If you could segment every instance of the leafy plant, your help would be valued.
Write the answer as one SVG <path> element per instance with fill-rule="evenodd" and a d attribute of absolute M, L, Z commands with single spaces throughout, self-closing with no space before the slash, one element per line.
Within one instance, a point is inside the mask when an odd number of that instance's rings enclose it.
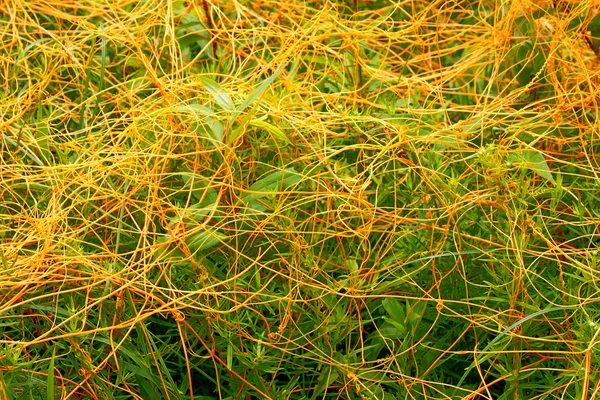
<path fill-rule="evenodd" d="M 203 1 L 61 3 L 57 5 L 17 2 L 2 6 L 2 57 L 0 195 L 0 398 L 164 399 L 588 399 L 598 395 L 598 219 L 600 215 L 597 106 L 598 16 L 593 2 L 393 1 Z"/>

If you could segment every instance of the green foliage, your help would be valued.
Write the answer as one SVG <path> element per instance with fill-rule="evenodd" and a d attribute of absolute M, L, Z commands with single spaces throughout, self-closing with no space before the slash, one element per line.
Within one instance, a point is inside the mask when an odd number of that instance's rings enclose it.
<path fill-rule="evenodd" d="M 11 3 L 0 20 L 3 40 L 0 161 L 0 398 L 165 399 L 583 399 L 598 395 L 598 262 L 600 204 L 598 110 L 596 106 L 599 20 L 594 2 L 470 1 L 202 1 L 201 2 L 62 2 L 58 5 Z"/>

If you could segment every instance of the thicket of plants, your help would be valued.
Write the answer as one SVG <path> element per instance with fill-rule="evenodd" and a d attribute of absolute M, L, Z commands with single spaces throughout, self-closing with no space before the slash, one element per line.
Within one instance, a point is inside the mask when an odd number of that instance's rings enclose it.
<path fill-rule="evenodd" d="M 598 93 L 600 10 L 596 1 L 470 0 L 338 1 L 265 0 L 137 1 L 13 1 L 0 4 L 0 131 L 0 399 L 600 399 L 599 311 L 600 133 Z"/>

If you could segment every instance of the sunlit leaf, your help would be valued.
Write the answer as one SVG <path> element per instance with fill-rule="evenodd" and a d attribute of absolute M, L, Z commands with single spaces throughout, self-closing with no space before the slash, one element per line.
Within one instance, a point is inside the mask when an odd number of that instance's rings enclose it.
<path fill-rule="evenodd" d="M 229 93 L 222 89 L 218 83 L 212 79 L 208 77 L 199 75 L 198 78 L 202 83 L 204 87 L 212 96 L 217 103 L 225 110 L 229 112 L 234 112 L 235 107 Z"/>
<path fill-rule="evenodd" d="M 291 142 L 287 135 L 278 127 L 265 121 L 255 119 L 251 120 L 249 124 L 254 127 L 261 128 L 271 134 L 273 138 L 287 144 L 291 144 Z"/>
<path fill-rule="evenodd" d="M 540 176 L 545 179 L 555 184 L 555 181 L 553 177 L 542 153 L 535 151 L 523 151 L 518 153 L 512 153 L 507 156 L 507 160 L 513 164 L 519 164 L 535 172 Z"/>
<path fill-rule="evenodd" d="M 253 200 L 257 200 L 266 196 L 280 191 L 301 181 L 302 179 L 302 175 L 295 171 L 294 168 L 288 168 L 281 171 L 277 171 L 261 178 L 248 188 L 248 193 L 242 196 L 242 200 L 247 203 Z"/>

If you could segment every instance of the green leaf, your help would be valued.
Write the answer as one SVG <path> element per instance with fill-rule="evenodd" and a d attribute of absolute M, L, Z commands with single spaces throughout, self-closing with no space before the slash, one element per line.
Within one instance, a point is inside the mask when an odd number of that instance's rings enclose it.
<path fill-rule="evenodd" d="M 223 90 L 219 84 L 211 78 L 204 76 L 198 76 L 204 87 L 212 96 L 217 103 L 225 110 L 229 112 L 235 112 L 235 107 L 229 93 Z"/>
<path fill-rule="evenodd" d="M 350 276 L 356 276 L 358 272 L 359 268 L 359 266 L 356 260 L 351 258 L 346 260 L 346 266 L 348 267 L 350 274 Z"/>
<path fill-rule="evenodd" d="M 518 153 L 512 153 L 507 156 L 508 161 L 514 164 L 520 164 L 529 169 L 535 172 L 540 176 L 545 179 L 555 184 L 555 181 L 553 177 L 542 153 L 535 151 L 522 151 Z"/>
<path fill-rule="evenodd" d="M 34 133 L 38 150 L 42 160 L 44 160 L 46 165 L 51 165 L 53 159 L 50 150 L 48 140 L 50 136 L 49 126 L 46 121 L 38 122 Z"/>
<path fill-rule="evenodd" d="M 228 341 L 227 348 L 227 353 L 226 357 L 227 359 L 226 363 L 228 369 L 231 370 L 232 370 L 233 364 L 233 357 L 234 347 L 232 343 L 231 342 L 231 338 L 230 336 Z"/>
<path fill-rule="evenodd" d="M 203 45 L 208 39 L 201 35 L 195 34 L 186 34 L 186 35 L 179 37 L 178 37 L 177 41 L 179 45 L 182 50 L 189 49 L 192 45 L 197 44 L 201 45 L 200 46 L 200 47 L 204 47 Z"/>
<path fill-rule="evenodd" d="M 191 191 L 193 196 L 199 203 L 191 207 L 196 209 L 208 206 L 214 204 L 218 198 L 218 193 L 212 186 L 208 186 L 209 184 L 206 178 L 196 174 L 195 172 L 185 167 L 182 167 L 182 172 L 179 174 L 186 185 L 186 189 Z"/>
<path fill-rule="evenodd" d="M 187 112 L 203 116 L 198 121 L 192 124 L 192 128 L 200 137 L 220 143 L 222 142 L 224 129 L 223 124 L 216 118 L 217 114 L 211 108 L 200 105 L 200 104 L 193 103 L 191 104 L 173 107 L 173 111 Z"/>
<path fill-rule="evenodd" d="M 190 13 L 184 15 L 180 24 L 176 28 L 178 34 L 182 33 L 185 31 L 198 35 L 204 38 L 209 39 L 209 34 L 204 25 L 196 15 Z"/>
<path fill-rule="evenodd" d="M 332 368 L 330 365 L 326 370 L 321 373 L 319 378 L 318 383 L 313 393 L 312 399 L 316 399 L 334 382 L 339 378 L 339 373 L 334 370 L 332 372 Z"/>
<path fill-rule="evenodd" d="M 384 319 L 399 331 L 401 335 L 405 335 L 407 331 L 406 322 L 406 315 L 403 307 L 396 299 L 390 298 L 385 298 L 382 303 L 383 307 L 391 318 L 391 319 L 386 318 Z"/>
<path fill-rule="evenodd" d="M 593 49 L 592 50 L 597 53 L 598 53 L 599 49 L 600 29 L 600 13 L 590 20 L 587 28 L 590 33 L 592 44 Z"/>
<path fill-rule="evenodd" d="M 143 369 L 138 368 L 130 363 L 124 363 L 127 369 L 134 372 L 136 381 L 137 381 L 140 392 L 141 397 L 145 400 L 151 400 L 157 398 L 157 394 L 154 389 L 149 380 L 142 375 L 146 373 Z"/>
<path fill-rule="evenodd" d="M 269 123 L 265 121 L 255 119 L 251 120 L 249 124 L 254 127 L 261 128 L 268 132 L 274 139 L 278 140 L 287 144 L 291 144 L 291 142 L 287 135 L 278 127 Z"/>
<path fill-rule="evenodd" d="M 303 176 L 294 170 L 294 168 L 288 168 L 283 170 L 274 172 L 260 179 L 249 187 L 248 191 L 253 193 L 248 193 L 241 197 L 241 200 L 246 203 L 265 197 L 265 196 L 279 192 L 301 181 Z"/>
<path fill-rule="evenodd" d="M 227 137 L 227 143 L 229 144 L 235 141 L 242 133 L 243 129 L 250 120 L 258 107 L 259 103 L 256 103 L 253 107 L 251 111 L 247 113 L 243 120 L 239 122 L 235 128 L 231 130 Z M 235 117 L 234 120 L 235 122 Z"/>
<path fill-rule="evenodd" d="M 378 328 L 380 334 L 383 338 L 390 339 L 405 339 L 407 331 L 405 325 L 401 323 L 396 322 L 390 318 L 384 317 L 386 322 L 382 326 Z"/>
<path fill-rule="evenodd" d="M 258 99 L 268 87 L 277 77 L 285 67 L 285 64 L 280 67 L 273 74 L 262 82 L 244 101 L 237 109 L 233 115 L 231 120 L 235 124 L 241 113 Z M 231 143 L 237 139 L 241 133 L 243 128 L 251 119 L 258 107 L 259 103 L 256 103 L 250 112 L 246 115 L 242 121 L 237 124 L 237 127 L 231 131 L 227 138 L 227 143 Z"/>
<path fill-rule="evenodd" d="M 8 270 L 9 268 L 7 259 L 5 255 L 4 251 L 0 250 L 0 256 L 2 263 L 2 265 L 5 270 Z"/>
<path fill-rule="evenodd" d="M 472 368 L 474 368 L 476 364 L 480 364 L 486 357 L 490 357 L 492 354 L 487 353 L 491 346 L 508 334 L 515 328 L 528 321 L 540 315 L 556 311 L 563 311 L 567 309 L 577 308 L 581 305 L 572 305 L 570 306 L 561 306 L 553 307 L 538 311 L 527 316 L 514 323 L 505 329 L 492 339 L 484 349 L 480 351 L 478 355 L 472 363 L 466 368 L 464 373 L 456 386 L 458 388 L 460 387 L 467 377 Z"/>
<path fill-rule="evenodd" d="M 55 357 L 56 347 L 54 347 L 52 353 L 52 357 L 51 357 L 48 369 L 47 380 L 47 399 L 50 400 L 55 398 L 55 388 L 54 375 L 55 361 Z"/>
<path fill-rule="evenodd" d="M 361 398 L 369 398 L 375 400 L 380 400 L 384 399 L 384 394 L 383 389 L 380 382 L 384 382 L 388 379 L 384 372 L 379 370 L 370 370 L 362 368 L 356 371 L 356 375 L 360 377 L 361 381 L 365 385 L 364 396 Z"/>
<path fill-rule="evenodd" d="M 268 87 L 279 75 L 283 70 L 287 64 L 284 64 L 277 69 L 274 73 L 263 81 L 242 103 L 237 109 L 233 119 L 234 120 L 248 107 L 259 97 L 260 97 L 263 93 Z"/>
<path fill-rule="evenodd" d="M 219 232 L 215 229 L 211 228 L 207 228 L 207 229 L 200 232 L 189 235 L 190 236 L 186 238 L 186 242 L 192 252 L 196 253 L 201 251 L 206 250 L 225 241 L 229 239 L 229 237 Z"/>
<path fill-rule="evenodd" d="M 202 201 L 190 207 L 186 210 L 192 218 L 195 221 L 199 223 L 216 207 L 219 200 L 219 196 L 217 191 L 213 188 L 209 187 L 206 192 Z"/>
<path fill-rule="evenodd" d="M 186 208 L 181 208 L 177 214 L 168 221 L 168 226 L 173 226 L 177 224 L 182 223 L 189 227 L 193 227 L 198 223 L 203 223 L 206 216 L 214 210 L 218 206 L 219 198 L 219 193 L 213 187 L 209 187 L 206 181 L 194 180 L 189 174 L 181 173 L 184 181 L 192 186 L 194 192 L 192 192 L 193 197 L 198 200 L 198 203 Z"/>

